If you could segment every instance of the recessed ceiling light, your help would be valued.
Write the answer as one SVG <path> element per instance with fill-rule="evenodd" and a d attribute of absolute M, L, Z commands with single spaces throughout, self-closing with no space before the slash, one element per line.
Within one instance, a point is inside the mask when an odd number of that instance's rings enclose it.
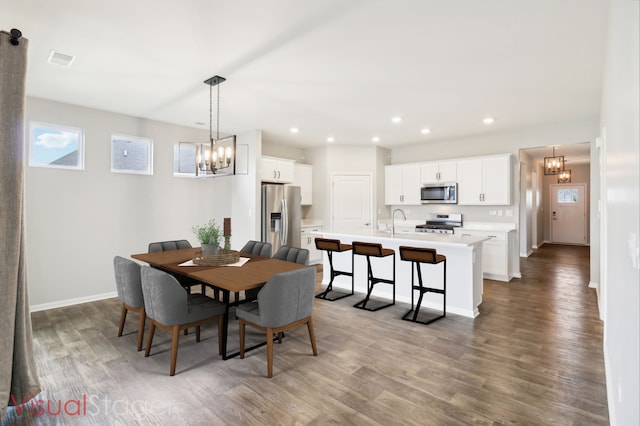
<path fill-rule="evenodd" d="M 291 133 L 295 133 L 294 134 L 299 132 L 299 129 L 295 127 L 292 127 L 290 130 Z"/>
<path fill-rule="evenodd" d="M 53 64 L 65 67 L 70 67 L 74 60 L 75 60 L 75 56 L 65 54 L 52 50 L 46 62 Z"/>
<path fill-rule="evenodd" d="M 332 136 L 326 138 L 327 142 L 332 143 L 335 141 L 334 137 L 330 137 Z"/>
<path fill-rule="evenodd" d="M 424 134 L 425 134 L 425 135 L 430 133 L 430 129 L 428 128 L 423 128 L 422 130 L 421 128 L 421 133 Z"/>
<path fill-rule="evenodd" d="M 380 141 L 380 138 L 376 136 L 373 136 L 375 137 L 371 137 L 373 138 L 371 139 L 373 143 L 376 143 Z"/>
<path fill-rule="evenodd" d="M 395 117 L 392 117 L 391 121 L 394 123 L 400 123 L 402 121 L 402 117 L 398 116 L 393 116 Z"/>
<path fill-rule="evenodd" d="M 483 119 L 483 123 L 488 125 L 489 124 L 495 123 L 493 122 L 495 121 L 493 117 L 486 117 Z"/>

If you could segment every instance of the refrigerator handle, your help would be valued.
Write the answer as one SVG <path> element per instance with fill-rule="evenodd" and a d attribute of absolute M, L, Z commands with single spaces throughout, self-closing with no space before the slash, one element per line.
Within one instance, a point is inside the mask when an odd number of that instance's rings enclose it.
<path fill-rule="evenodd" d="M 288 211 L 287 206 L 286 199 L 283 198 L 281 201 L 282 223 L 282 229 L 280 235 L 281 245 L 285 245 L 287 241 L 288 237 Z"/>

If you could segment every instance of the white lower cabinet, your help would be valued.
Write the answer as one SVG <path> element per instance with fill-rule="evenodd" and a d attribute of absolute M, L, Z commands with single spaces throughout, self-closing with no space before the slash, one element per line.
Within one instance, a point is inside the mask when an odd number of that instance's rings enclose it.
<path fill-rule="evenodd" d="M 483 242 L 482 259 L 482 264 L 483 278 L 508 282 L 514 277 L 514 269 L 510 254 L 514 246 L 514 241 L 515 231 L 474 230 L 466 228 L 455 232 L 463 235 L 482 236 L 490 239 Z"/>
<path fill-rule="evenodd" d="M 320 226 L 312 226 L 308 227 L 301 227 L 301 248 L 309 250 L 309 265 L 322 264 L 322 252 L 316 249 L 315 242 L 315 238 L 320 236 L 312 233 L 321 231 L 322 227 Z"/>

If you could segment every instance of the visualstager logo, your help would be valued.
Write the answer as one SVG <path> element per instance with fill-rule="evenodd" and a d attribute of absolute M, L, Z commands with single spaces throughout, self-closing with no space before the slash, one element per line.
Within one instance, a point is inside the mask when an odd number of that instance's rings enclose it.
<path fill-rule="evenodd" d="M 65 416 L 72 417 L 95 416 L 107 417 L 109 416 L 124 417 L 141 421 L 156 417 L 165 417 L 174 415 L 175 400 L 136 400 L 112 399 L 107 396 L 91 395 L 83 394 L 79 399 L 45 399 L 33 394 L 27 394 L 21 402 L 11 393 L 10 398 L 15 414 L 19 416 L 28 415 L 32 417 L 54 417 Z"/>

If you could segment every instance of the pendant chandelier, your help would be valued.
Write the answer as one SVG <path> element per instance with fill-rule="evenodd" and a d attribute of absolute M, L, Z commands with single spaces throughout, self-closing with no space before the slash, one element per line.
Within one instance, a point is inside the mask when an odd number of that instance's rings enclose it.
<path fill-rule="evenodd" d="M 235 135 L 220 139 L 219 128 L 220 84 L 227 80 L 225 78 L 216 75 L 204 81 L 205 84 L 209 85 L 210 97 L 209 143 L 196 145 L 195 162 L 196 160 L 196 176 L 211 177 L 226 175 L 231 175 L 235 173 Z M 216 101 L 216 133 L 214 139 L 213 130 L 213 88 L 215 85 L 217 90 Z"/>
<path fill-rule="evenodd" d="M 571 183 L 571 170 L 565 170 L 558 174 L 557 183 Z"/>
<path fill-rule="evenodd" d="M 553 147 L 552 156 L 550 157 L 544 157 L 544 175 L 557 175 L 564 171 L 564 156 L 555 156 L 555 147 Z"/>

